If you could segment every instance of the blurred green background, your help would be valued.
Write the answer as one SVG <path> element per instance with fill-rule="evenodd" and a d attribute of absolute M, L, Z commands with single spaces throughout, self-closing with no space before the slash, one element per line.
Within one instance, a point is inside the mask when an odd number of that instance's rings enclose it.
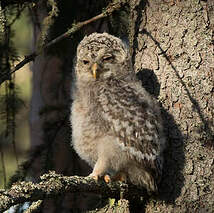
<path fill-rule="evenodd" d="M 27 64 L 15 73 L 15 81 L 19 96 L 23 101 L 23 103 L 20 109 L 16 115 L 16 138 L 15 136 L 16 149 L 18 160 L 18 165 L 17 165 L 15 153 L 12 143 L 7 138 L 5 143 L 4 141 L 2 148 L 4 160 L 4 164 L 6 172 L 6 181 L 8 182 L 10 178 L 15 172 L 20 164 L 27 158 L 27 153 L 29 149 L 30 142 L 29 125 L 29 113 L 31 94 L 31 81 L 32 73 L 30 70 L 30 66 L 31 65 Z M 24 56 L 31 53 L 32 33 L 32 26 L 31 19 L 29 14 L 27 9 L 22 12 L 20 18 L 12 25 L 12 29 L 15 34 L 12 40 L 20 58 L 18 62 L 24 59 Z M 0 157 L 0 188 L 4 188 L 4 178 L 2 160 Z M 5 122 L 2 118 L 0 121 L 0 128 L 1 133 L 5 126 Z M 0 90 L 0 95 L 4 95 L 5 91 L 5 84 L 2 84 Z"/>

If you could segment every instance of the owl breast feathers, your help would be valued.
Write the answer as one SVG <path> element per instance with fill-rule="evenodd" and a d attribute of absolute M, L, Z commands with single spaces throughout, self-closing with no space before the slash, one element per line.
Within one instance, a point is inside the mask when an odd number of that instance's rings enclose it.
<path fill-rule="evenodd" d="M 81 158 L 88 162 L 92 166 L 93 170 L 90 175 L 94 178 L 103 177 L 107 182 L 110 180 L 127 180 L 133 184 L 145 187 L 149 193 L 157 190 L 157 184 L 161 178 L 163 159 L 162 154 L 164 147 L 165 139 L 163 134 L 163 130 L 160 112 L 157 102 L 145 90 L 137 79 L 133 70 L 129 54 L 128 49 L 120 39 L 106 33 L 101 34 L 97 33 L 93 33 L 82 40 L 77 49 L 77 59 L 75 67 L 75 85 L 72 96 L 73 100 L 71 119 L 73 131 L 72 142 L 74 148 Z"/>

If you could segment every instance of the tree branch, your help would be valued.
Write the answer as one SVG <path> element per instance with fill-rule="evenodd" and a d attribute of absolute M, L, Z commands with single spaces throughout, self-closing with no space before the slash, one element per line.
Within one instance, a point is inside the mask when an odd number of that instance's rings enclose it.
<path fill-rule="evenodd" d="M 145 190 L 140 189 L 133 185 L 129 185 L 121 182 L 115 182 L 107 184 L 103 181 L 96 181 L 89 177 L 69 176 L 63 176 L 52 171 L 47 174 L 40 176 L 41 182 L 37 183 L 27 182 L 25 181 L 16 183 L 8 190 L 0 190 L 0 213 L 6 210 L 12 206 L 18 204 L 28 201 L 35 201 L 42 200 L 45 198 L 50 198 L 68 192 L 74 193 L 79 192 L 88 192 L 100 194 L 105 197 L 109 197 L 120 198 L 121 196 L 124 198 L 132 198 L 141 196 L 145 196 Z"/>
<path fill-rule="evenodd" d="M 38 50 L 27 56 L 26 56 L 24 60 L 23 60 L 14 67 L 11 71 L 5 70 L 5 73 L 0 76 L 0 85 L 5 81 L 10 79 L 10 76 L 15 72 L 25 65 L 31 61 L 32 61 L 45 50 L 54 44 L 66 38 L 67 38 L 82 28 L 82 27 L 91 23 L 102 18 L 104 18 L 110 15 L 115 11 L 120 9 L 126 2 L 126 0 L 121 0 L 109 4 L 106 8 L 102 13 L 92 18 L 85 21 L 74 24 L 73 24 L 72 28 L 71 28 L 63 34 L 54 39 L 42 47 L 41 50 Z"/>
<path fill-rule="evenodd" d="M 16 4 L 20 4 L 19 5 L 21 4 L 34 2 L 35 3 L 38 1 L 36 0 L 2 0 L 1 3 L 1 5 L 3 9 L 8 6 Z"/>

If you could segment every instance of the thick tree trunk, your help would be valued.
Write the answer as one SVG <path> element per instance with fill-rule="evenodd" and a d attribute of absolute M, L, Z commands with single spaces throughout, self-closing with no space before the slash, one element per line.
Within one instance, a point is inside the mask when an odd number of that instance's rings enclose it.
<path fill-rule="evenodd" d="M 213 212 L 214 206 L 214 129 L 213 121 L 214 113 L 214 59 L 212 33 L 209 23 L 212 23 L 214 20 L 209 20 L 209 14 L 207 3 L 197 0 L 176 1 L 172 1 L 154 0 L 149 0 L 145 7 L 142 3 L 136 3 L 133 11 L 133 20 L 132 25 L 135 31 L 131 38 L 134 45 L 133 54 L 135 70 L 143 80 L 144 86 L 152 93 L 157 96 L 162 106 L 163 115 L 165 123 L 166 133 L 168 140 L 168 146 L 165 155 L 165 163 L 163 179 L 160 188 L 160 199 L 156 202 L 153 200 L 149 201 L 145 208 L 147 212 Z"/>
<path fill-rule="evenodd" d="M 31 141 L 32 151 L 34 154 L 31 169 L 33 176 L 36 180 L 40 175 L 49 170 L 54 170 L 58 173 L 65 174 L 74 174 L 75 171 L 73 161 L 75 161 L 76 155 L 71 154 L 70 139 L 70 127 L 68 123 L 70 92 L 70 79 L 69 75 L 65 79 L 65 72 L 63 72 L 63 64 L 64 60 L 57 56 L 45 53 L 35 59 L 32 67 L 33 75 L 33 84 L 31 104 L 30 122 L 31 126 Z M 41 35 L 42 23 L 45 17 L 48 15 L 47 10 L 47 6 L 45 2 L 41 1 L 39 2 L 32 12 L 32 17 L 34 29 L 34 39 L 33 48 L 36 49 L 39 44 L 38 42 Z M 43 204 L 43 212 L 55 212 L 57 209 L 57 202 L 60 208 L 60 201 L 46 200 Z M 71 207 L 73 204 L 71 195 L 69 202 L 64 201 L 63 205 L 67 208 Z M 62 198 L 68 200 L 69 195 Z"/>

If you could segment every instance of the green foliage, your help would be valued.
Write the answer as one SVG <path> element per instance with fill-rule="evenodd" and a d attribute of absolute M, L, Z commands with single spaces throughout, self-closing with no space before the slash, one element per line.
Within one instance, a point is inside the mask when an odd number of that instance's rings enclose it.
<path fill-rule="evenodd" d="M 16 147 L 16 142 L 15 138 L 16 134 L 16 116 L 18 112 L 24 106 L 24 102 L 20 97 L 20 91 L 18 87 L 15 82 L 15 74 L 6 80 L 2 85 L 1 83 L 0 94 L 0 153 L 1 157 L 0 162 L 0 179 L 4 179 L 4 185 L 6 185 L 7 176 L 6 172 L 8 172 L 5 162 L 8 164 L 8 158 L 12 153 L 15 154 L 16 167 L 18 162 Z M 9 73 L 14 66 L 15 62 L 19 60 L 20 56 L 18 53 L 16 46 L 15 32 L 14 25 L 24 10 L 25 6 L 23 5 L 12 5 L 14 6 L 9 6 L 3 9 L 0 7 L 0 62 L 0 78 L 4 78 L 5 74 Z M 7 150 L 7 146 L 8 147 L 12 148 L 12 152 Z M 19 41 L 22 39 L 16 39 Z"/>
<path fill-rule="evenodd" d="M 5 120 L 8 116 L 14 113 L 16 114 L 24 105 L 24 101 L 20 98 L 19 94 L 20 92 L 18 88 L 14 88 L 13 89 L 14 85 L 12 82 L 5 86 L 10 88 L 9 89 L 9 94 L 8 94 L 4 94 L 0 93 L 0 118 L 1 120 Z M 14 93 L 12 94 L 10 94 L 10 93 Z M 12 86 L 12 90 L 11 88 Z"/>

